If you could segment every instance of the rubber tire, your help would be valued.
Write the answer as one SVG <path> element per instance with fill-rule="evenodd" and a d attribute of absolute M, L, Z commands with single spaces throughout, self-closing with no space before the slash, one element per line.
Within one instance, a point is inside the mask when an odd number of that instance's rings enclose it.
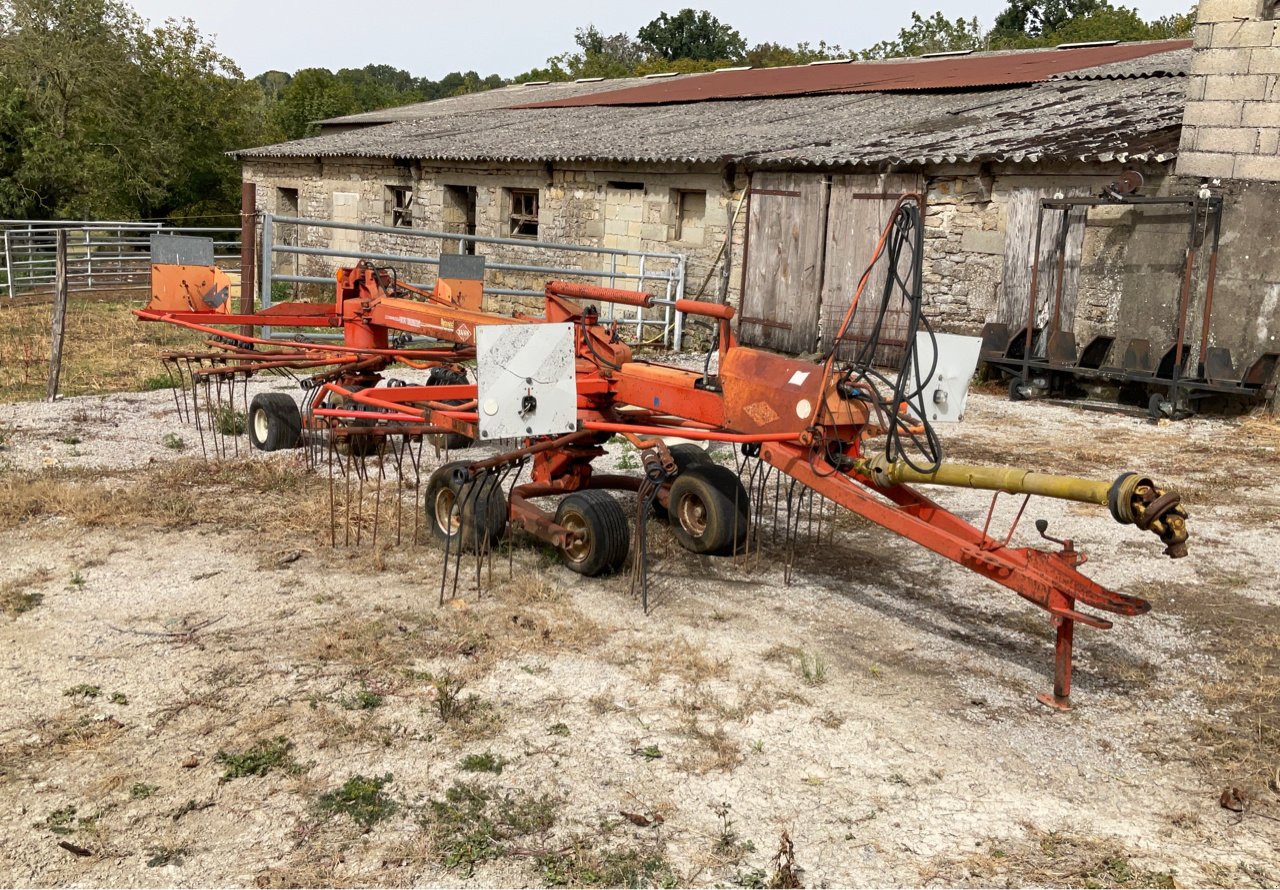
<path fill-rule="evenodd" d="M 749 514 L 747 493 L 738 476 L 727 467 L 716 465 L 692 466 L 673 481 L 670 493 L 669 510 L 672 518 L 671 529 L 679 544 L 690 552 L 714 555 L 731 554 L 740 548 L 746 540 Z"/>
<path fill-rule="evenodd" d="M 1021 391 L 1021 387 L 1024 385 L 1021 377 L 1015 376 L 1009 380 L 1008 389 L 1009 401 L 1018 402 L 1026 400 L 1027 396 Z"/>
<path fill-rule="evenodd" d="M 261 393 L 254 397 L 250 405 L 247 426 L 251 445 L 260 451 L 269 452 L 299 447 L 302 439 L 302 423 L 299 409 L 292 396 L 284 393 Z"/>
<path fill-rule="evenodd" d="M 435 448 L 449 451 L 460 450 L 472 447 L 475 443 L 474 439 L 461 433 L 451 432 L 447 433 L 430 434 L 428 439 Z M 451 368 L 436 367 L 432 369 L 426 386 L 449 385 L 463 384 L 467 382 L 465 373 Z M 458 405 L 465 404 L 460 400 L 448 400 L 445 404 Z"/>
<path fill-rule="evenodd" d="M 445 464 L 435 470 L 430 477 L 426 488 L 424 509 L 427 523 L 437 541 L 473 551 L 480 545 L 492 546 L 504 536 L 508 518 L 508 508 L 505 495 L 498 484 L 490 482 L 479 492 L 472 493 L 475 482 L 466 477 L 465 468 L 469 466 L 468 461 L 453 461 Z M 465 505 L 452 528 L 445 524 L 453 505 L 460 501 Z"/>
<path fill-rule="evenodd" d="M 574 531 L 586 531 L 586 539 L 580 552 L 562 551 L 566 567 L 577 573 L 592 577 L 615 572 L 625 564 L 630 544 L 630 529 L 624 509 L 608 492 L 600 490 L 586 490 L 570 494 L 561 500 L 555 516 L 556 523 Z"/>

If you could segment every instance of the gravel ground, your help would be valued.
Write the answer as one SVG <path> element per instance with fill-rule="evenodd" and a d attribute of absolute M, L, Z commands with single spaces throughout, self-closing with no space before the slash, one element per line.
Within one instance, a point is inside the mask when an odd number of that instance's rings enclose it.
<path fill-rule="evenodd" d="M 219 521 L 80 523 L 52 511 L 4 530 L 0 582 L 39 594 L 37 606 L 0 622 L 0 831 L 0 882 L 39 885 L 543 885 L 581 843 L 659 855 L 682 885 L 767 881 L 782 830 L 792 839 L 805 886 L 1087 883 L 1270 884 L 1280 883 L 1280 797 L 1240 771 L 1250 807 L 1241 815 L 1218 800 L 1237 775 L 1196 728 L 1250 719 L 1207 690 L 1238 681 L 1243 631 L 1280 633 L 1275 531 L 1280 499 L 1276 438 L 1235 419 L 1166 423 L 974 394 L 965 424 L 943 432 L 951 457 L 1108 478 L 1130 469 L 1153 473 L 1185 489 L 1192 518 L 1191 558 L 1170 562 L 1152 536 L 1113 524 L 1104 510 L 1033 500 L 1013 540 L 1033 544 L 1035 517 L 1086 550 L 1095 581 L 1151 599 L 1151 614 L 1077 632 L 1076 709 L 1063 715 L 1034 702 L 1051 678 L 1052 632 L 1043 614 L 1008 592 L 858 519 L 846 516 L 793 554 L 777 543 L 750 559 L 698 558 L 677 550 L 664 526 L 650 522 L 653 608 L 645 615 L 622 577 L 586 581 L 530 546 L 500 553 L 477 591 L 468 558 L 451 604 L 436 606 L 443 565 L 434 545 L 381 542 L 328 548 L 329 526 L 263 520 L 252 509 Z M 85 470 L 138 484 L 201 459 L 199 438 L 164 391 L 0 406 L 0 485 L 22 486 L 50 467 Z M 471 869 L 441 862 L 442 841 L 420 820 L 457 780 L 478 781 L 499 795 L 546 794 L 556 803 L 555 829 L 515 840 Z M 385 788 L 400 808 L 367 831 L 346 817 L 323 818 L 317 801 L 353 774 L 393 777 Z M 285 735 L 299 768 L 226 781 L 217 754 Z M 465 678 L 483 719 L 441 720 L 437 679 L 446 670 Z M 991 500 L 977 492 L 942 492 L 939 501 L 980 524 Z M 485 750 L 508 760 L 500 775 L 465 772 L 459 759 Z M 251 458 L 299 475 L 297 452 Z M 1018 505 L 1002 497 L 992 527 L 1006 527 Z M 615 446 L 603 465 L 627 467 L 633 458 Z M 62 840 L 90 851 L 81 857 L 56 846 Z M 1228 613 L 1242 620 L 1228 632 L 1217 619 Z M 638 814 L 654 823 L 644 828 L 618 813 Z"/>

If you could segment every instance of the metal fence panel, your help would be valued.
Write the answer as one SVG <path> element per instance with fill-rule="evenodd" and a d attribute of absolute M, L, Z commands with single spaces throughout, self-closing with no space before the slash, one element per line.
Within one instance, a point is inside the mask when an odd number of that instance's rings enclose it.
<path fill-rule="evenodd" d="M 275 285 L 312 284 L 333 286 L 333 277 L 320 259 L 365 260 L 386 265 L 439 266 L 444 253 L 388 252 L 384 250 L 332 246 L 334 231 L 356 232 L 358 238 L 368 235 L 439 242 L 442 252 L 445 245 L 457 245 L 459 252 L 479 251 L 484 244 L 503 247 L 502 259 L 486 258 L 484 292 L 485 296 L 539 299 L 543 290 L 509 285 L 501 279 L 513 276 L 540 279 L 585 279 L 610 286 L 648 291 L 655 296 L 653 310 L 607 304 L 601 307 L 602 319 L 635 326 L 636 335 L 643 339 L 646 329 L 656 329 L 662 342 L 680 349 L 683 333 L 683 314 L 674 310 L 674 302 L 684 296 L 687 257 L 679 254 L 488 236 L 265 214 L 261 224 L 261 298 L 264 309 L 273 303 Z M 564 254 L 582 257 L 581 264 L 565 264 Z M 311 271 L 304 268 L 303 259 L 312 258 Z"/>
<path fill-rule="evenodd" d="M 230 227 L 174 227 L 159 223 L 120 221 L 52 221 L 0 220 L 3 254 L 0 260 L 0 300 L 52 294 L 55 280 L 56 231 L 67 231 L 67 274 L 69 290 L 82 292 L 90 290 L 131 291 L 149 289 L 151 260 L 150 241 L 152 234 L 177 235 L 213 239 L 213 261 L 224 270 L 239 271 L 240 229 Z"/>

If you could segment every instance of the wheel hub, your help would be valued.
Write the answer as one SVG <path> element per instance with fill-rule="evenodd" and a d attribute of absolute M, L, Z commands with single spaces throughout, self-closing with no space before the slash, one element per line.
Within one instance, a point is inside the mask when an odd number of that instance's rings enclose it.
<path fill-rule="evenodd" d="M 698 498 L 690 494 L 686 494 L 680 499 L 676 513 L 678 520 L 683 528 L 695 537 L 705 533 L 707 526 L 707 512 L 706 505 Z"/>

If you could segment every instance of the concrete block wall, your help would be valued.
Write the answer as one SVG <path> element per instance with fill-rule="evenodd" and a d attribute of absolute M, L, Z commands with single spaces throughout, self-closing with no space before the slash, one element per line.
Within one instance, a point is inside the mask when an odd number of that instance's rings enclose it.
<path fill-rule="evenodd" d="M 1177 170 L 1183 176 L 1280 182 L 1280 6 L 1269 0 L 1201 0 L 1198 6 L 1194 50 Z"/>

